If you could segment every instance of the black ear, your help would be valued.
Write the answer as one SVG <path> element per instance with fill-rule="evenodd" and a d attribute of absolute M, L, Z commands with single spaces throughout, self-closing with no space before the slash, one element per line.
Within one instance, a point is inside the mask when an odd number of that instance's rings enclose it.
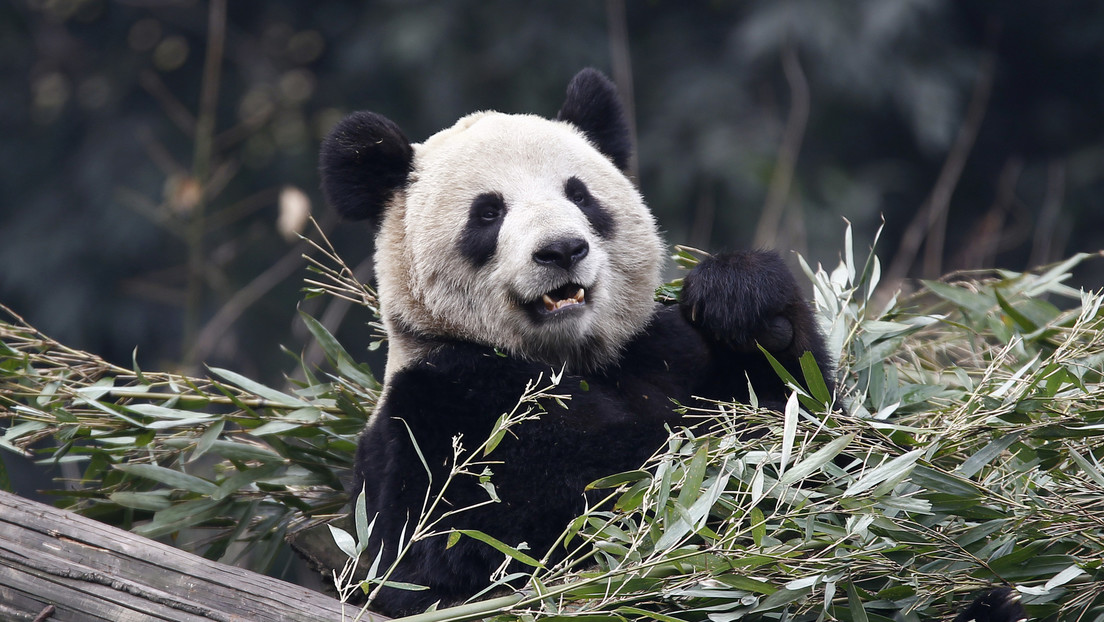
<path fill-rule="evenodd" d="M 577 73 L 568 85 L 566 99 L 557 116 L 558 120 L 570 122 L 580 128 L 595 145 L 605 155 L 622 171 L 627 170 L 632 151 L 632 145 L 629 127 L 616 87 L 605 75 L 593 68 L 586 68 Z"/>
<path fill-rule="evenodd" d="M 394 122 L 381 115 L 370 112 L 356 112 L 340 121 L 323 142 L 320 151 L 321 188 L 326 201 L 344 217 L 353 221 L 378 217 L 395 191 L 406 185 L 413 163 L 413 150 L 407 138 Z"/>

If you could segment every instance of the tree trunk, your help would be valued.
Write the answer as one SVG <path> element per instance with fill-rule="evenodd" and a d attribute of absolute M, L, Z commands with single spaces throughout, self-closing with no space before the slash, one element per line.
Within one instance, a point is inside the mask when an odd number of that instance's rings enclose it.
<path fill-rule="evenodd" d="M 77 515 L 0 491 L 0 620 L 145 622 L 149 621 L 196 622 L 221 621 L 230 622 L 299 621 L 322 622 L 355 619 L 357 607 L 347 605 L 344 619 L 340 602 L 323 594 L 249 571 L 218 563 Z M 377 614 L 362 620 L 387 620 Z"/>

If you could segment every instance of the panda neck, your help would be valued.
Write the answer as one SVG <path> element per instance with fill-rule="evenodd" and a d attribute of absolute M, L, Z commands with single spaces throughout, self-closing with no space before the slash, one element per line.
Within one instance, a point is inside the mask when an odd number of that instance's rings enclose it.
<path fill-rule="evenodd" d="M 390 330 L 384 382 L 386 386 L 394 375 L 405 368 L 429 357 L 434 351 L 451 344 L 468 343 L 454 339 L 430 335 L 407 329 L 408 330 Z M 555 369 L 565 369 L 570 373 L 584 373 L 596 371 L 601 365 L 595 366 L 589 358 L 583 365 L 576 361 L 540 361 Z M 484 347 L 493 347 L 475 343 Z"/>

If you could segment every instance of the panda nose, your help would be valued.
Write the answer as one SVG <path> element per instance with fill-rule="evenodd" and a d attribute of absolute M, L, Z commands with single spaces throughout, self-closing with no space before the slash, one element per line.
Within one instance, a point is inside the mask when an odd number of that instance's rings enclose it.
<path fill-rule="evenodd" d="M 586 240 L 579 238 L 567 238 L 553 241 L 534 252 L 533 259 L 539 264 L 551 266 L 557 266 L 565 270 L 569 270 L 586 257 L 589 251 L 589 246 Z"/>

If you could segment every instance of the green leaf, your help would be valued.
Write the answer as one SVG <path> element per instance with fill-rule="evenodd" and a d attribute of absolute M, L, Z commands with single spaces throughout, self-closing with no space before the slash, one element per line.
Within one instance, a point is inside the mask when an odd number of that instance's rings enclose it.
<path fill-rule="evenodd" d="M 823 373 L 820 369 L 812 352 L 807 350 L 800 358 L 800 363 L 804 379 L 812 397 L 822 404 L 829 405 L 832 403 L 832 396 L 824 379 Z"/>
<path fill-rule="evenodd" d="M 134 533 L 149 538 L 155 538 L 202 525 L 206 521 L 218 515 L 226 505 L 227 501 L 220 501 L 207 498 L 203 498 L 177 504 L 165 510 L 157 512 L 151 522 L 133 529 Z"/>
<path fill-rule="evenodd" d="M 1017 310 L 1002 296 L 999 288 L 994 288 L 994 293 L 997 301 L 1000 307 L 1019 327 L 1023 332 L 1031 332 L 1036 330 L 1038 326 L 1023 314 Z"/>
<path fill-rule="evenodd" d="M 779 479 L 779 484 L 783 486 L 791 486 L 795 484 L 830 462 L 850 444 L 855 437 L 853 433 L 836 438 L 800 462 L 796 464 Z"/>
<path fill-rule="evenodd" d="M 657 612 L 630 606 L 623 606 L 615 609 L 616 612 L 634 616 L 638 616 L 648 620 L 654 620 L 658 622 L 685 622 L 685 618 L 680 618 L 670 615 L 662 614 Z M 577 620 L 578 618 L 572 617 L 568 620 Z M 547 620 L 546 617 L 541 619 Z"/>
<path fill-rule="evenodd" d="M 940 297 L 978 316 L 985 316 L 994 303 L 984 295 L 973 292 L 964 288 L 933 281 L 924 280 L 923 283 L 927 288 Z"/>
<path fill-rule="evenodd" d="M 215 494 L 219 489 L 216 485 L 204 479 L 178 471 L 151 464 L 117 464 L 114 468 L 133 476 L 152 480 L 173 488 L 197 493 L 207 496 Z"/>
<path fill-rule="evenodd" d="M 626 483 L 650 479 L 651 475 L 648 471 L 640 470 L 634 470 L 620 473 L 602 478 L 591 483 L 586 486 L 585 490 L 591 490 L 615 488 Z"/>
<path fill-rule="evenodd" d="M 232 495 L 240 489 L 257 481 L 265 479 L 275 474 L 277 470 L 281 468 L 281 465 L 277 463 L 266 463 L 257 467 L 244 469 L 234 473 L 220 482 L 218 492 L 212 495 L 212 499 L 222 499 Z"/>
<path fill-rule="evenodd" d="M 545 568 L 541 562 L 526 554 L 480 531 L 474 530 L 460 529 L 455 531 L 486 544 L 513 559 L 527 565 L 538 568 Z"/>
<path fill-rule="evenodd" d="M 310 404 L 295 397 L 276 390 L 254 381 L 234 372 L 222 368 L 208 367 L 211 372 L 247 392 L 262 398 L 276 405 L 291 407 L 303 407 L 310 406 Z"/>
<path fill-rule="evenodd" d="M 764 514 L 758 507 L 753 507 L 749 513 L 749 517 L 751 524 L 751 532 L 753 541 L 757 547 L 761 547 L 766 534 L 766 526 Z"/>
<path fill-rule="evenodd" d="M 685 479 L 680 490 L 677 503 L 683 507 L 689 507 L 700 496 L 702 484 L 708 463 L 708 443 L 702 443 L 691 460 L 686 473 Z"/>
<path fill-rule="evenodd" d="M 131 508 L 140 510 L 155 511 L 165 510 L 172 506 L 172 501 L 168 498 L 169 491 L 154 491 L 150 492 L 119 492 L 111 493 L 108 497 L 111 501 L 123 507 Z"/>
<path fill-rule="evenodd" d="M 1019 441 L 1021 433 L 1015 432 L 997 438 L 972 455 L 959 466 L 954 472 L 964 477 L 969 478 L 976 474 L 982 467 L 990 462 L 998 456 L 1014 443 Z"/>
<path fill-rule="evenodd" d="M 326 524 L 334 541 L 341 551 L 349 558 L 354 559 L 359 555 L 355 539 L 347 532 L 331 524 Z"/>
<path fill-rule="evenodd" d="M 188 460 L 189 463 L 194 461 L 206 453 L 219 438 L 224 428 L 225 424 L 225 420 L 218 420 L 209 425 L 197 442 L 196 446 Z"/>
<path fill-rule="evenodd" d="M 869 618 L 861 600 L 859 597 L 857 589 L 853 582 L 848 582 L 847 586 L 848 604 L 853 622 L 868 622 Z"/>
<path fill-rule="evenodd" d="M 842 497 L 851 497 L 871 489 L 885 481 L 893 481 L 905 477 L 911 472 L 917 461 L 925 451 L 924 449 L 917 449 L 892 459 L 866 472 L 842 493 Z"/>
<path fill-rule="evenodd" d="M 788 464 L 796 438 L 796 429 L 799 417 L 797 391 L 792 391 L 788 399 L 784 408 L 782 443 L 778 469 L 779 474 L 784 473 Z"/>

